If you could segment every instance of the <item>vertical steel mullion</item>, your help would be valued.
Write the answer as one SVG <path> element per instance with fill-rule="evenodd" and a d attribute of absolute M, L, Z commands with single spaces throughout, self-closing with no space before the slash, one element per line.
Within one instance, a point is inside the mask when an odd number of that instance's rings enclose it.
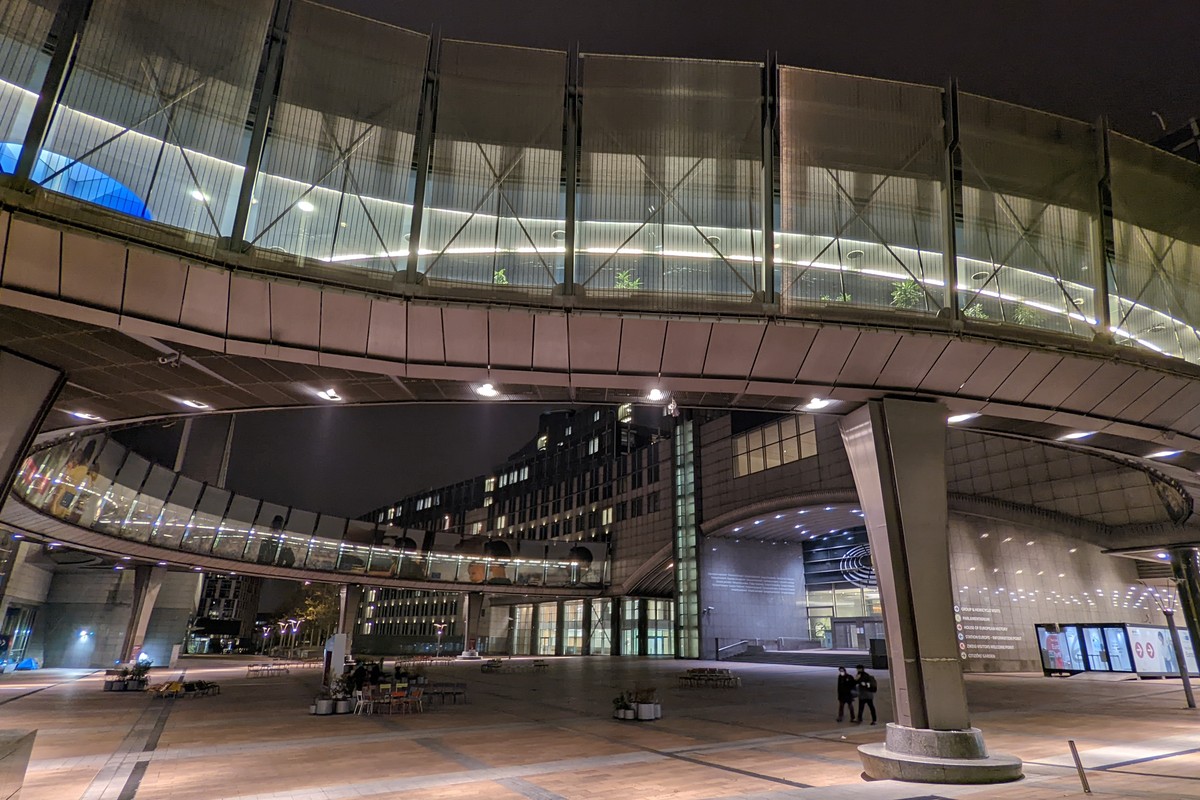
<path fill-rule="evenodd" d="M 215 554 L 215 547 L 218 538 L 224 528 L 224 524 L 229 514 L 233 501 L 237 495 L 231 492 L 230 493 L 224 509 L 215 527 L 212 540 L 209 549 L 209 554 Z"/>
<path fill-rule="evenodd" d="M 575 294 L 575 241 L 578 185 L 578 161 L 581 131 L 580 58 L 577 45 L 572 45 L 567 54 L 566 77 L 564 104 L 564 125 L 562 167 L 562 178 L 565 220 L 562 294 L 567 296 Z"/>
<path fill-rule="evenodd" d="M 777 55 L 773 52 L 768 55 L 763 68 L 762 147 L 762 207 L 761 216 L 762 260 L 759 277 L 761 301 L 764 305 L 772 305 L 778 302 L 775 296 L 775 230 L 780 214 L 779 110 L 778 106 L 779 74 Z"/>
<path fill-rule="evenodd" d="M 960 145 L 958 86 L 956 80 L 951 79 L 943 91 L 943 129 L 944 139 L 943 162 L 943 179 L 941 188 L 943 241 L 944 289 L 942 314 L 955 322 L 962 318 L 957 289 L 958 266 L 957 261 L 957 246 L 961 236 L 963 221 L 963 203 L 962 194 L 963 172 Z"/>
<path fill-rule="evenodd" d="M 73 67 L 82 35 L 93 0 L 64 0 L 52 25 L 47 44 L 53 40 L 53 53 L 27 128 L 15 173 L 16 178 L 21 182 L 32 181 L 32 174 L 49 133 L 61 96 Z"/>
<path fill-rule="evenodd" d="M 251 543 L 252 532 L 257 526 L 255 520 L 259 519 L 264 502 L 260 499 L 254 512 L 252 520 L 248 523 L 248 527 L 240 560 L 245 561 L 249 561 L 249 551 Z M 275 562 L 278 562 L 278 554 L 276 554 Z"/>
<path fill-rule="evenodd" d="M 1112 313 L 1110 303 L 1111 290 L 1109 270 L 1115 267 L 1115 239 L 1113 221 L 1113 203 L 1111 187 L 1111 165 L 1109 145 L 1109 125 L 1106 117 L 1102 117 L 1096 122 L 1097 194 L 1098 203 L 1092 226 L 1093 287 L 1096 294 L 1095 301 L 1097 324 L 1097 338 L 1106 340 L 1111 339 Z"/>
<path fill-rule="evenodd" d="M 434 138 L 440 73 L 441 43 L 441 32 L 435 28 L 430 37 L 421 94 L 413 156 L 414 178 L 406 276 L 406 283 L 414 284 L 420 282 L 419 263 L 419 251 L 429 170 Z"/>
<path fill-rule="evenodd" d="M 244 169 L 232 229 L 229 235 L 230 248 L 236 251 L 243 251 L 249 247 L 246 237 L 248 220 L 267 139 L 277 101 L 287 42 L 287 34 L 291 18 L 292 0 L 276 0 L 269 34 L 263 48 L 250 111 L 251 136 L 244 162 Z"/>

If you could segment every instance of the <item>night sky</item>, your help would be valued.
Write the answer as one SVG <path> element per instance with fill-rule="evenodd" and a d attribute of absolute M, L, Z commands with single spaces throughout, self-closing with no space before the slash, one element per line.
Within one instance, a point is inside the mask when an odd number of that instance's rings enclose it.
<path fill-rule="evenodd" d="M 561 49 L 576 41 L 586 51 L 760 61 L 768 50 L 776 50 L 783 64 L 939 85 L 955 75 L 963 90 L 1090 121 L 1106 113 L 1117 130 L 1142 138 L 1154 138 L 1160 128 L 1150 113 L 1157 110 L 1174 129 L 1200 111 L 1200 2 L 1098 3 L 1033 0 L 997 2 L 804 2 L 800 0 L 659 0 L 606 0 L 587 4 L 531 0 L 326 0 L 329 4 L 423 32 L 438 24 L 446 37 Z M 243 415 L 228 481 L 237 491 L 313 509 L 354 516 L 408 493 L 478 474 L 502 460 L 532 435 L 540 407 L 484 403 L 457 407 L 334 409 Z"/>

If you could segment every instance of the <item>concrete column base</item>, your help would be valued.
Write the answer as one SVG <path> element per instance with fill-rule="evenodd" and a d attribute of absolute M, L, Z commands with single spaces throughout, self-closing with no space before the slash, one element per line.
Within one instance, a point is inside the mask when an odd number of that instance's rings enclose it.
<path fill-rule="evenodd" d="M 988 754 L 980 729 L 975 728 L 959 731 L 943 731 L 914 728 L 888 723 L 885 742 L 863 745 L 858 748 L 866 775 L 873 780 L 896 780 L 908 782 L 950 784 L 987 784 L 1013 781 L 1023 777 L 1022 762 L 1017 757 Z"/>
<path fill-rule="evenodd" d="M 0 798 L 18 798 L 23 785 L 37 730 L 0 730 Z"/>

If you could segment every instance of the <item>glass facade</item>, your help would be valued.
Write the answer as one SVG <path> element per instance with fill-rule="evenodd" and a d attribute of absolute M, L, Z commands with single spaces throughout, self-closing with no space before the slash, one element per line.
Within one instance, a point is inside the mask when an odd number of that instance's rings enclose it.
<path fill-rule="evenodd" d="M 865 530 L 860 529 L 825 535 L 803 543 L 803 551 L 809 634 L 821 647 L 864 651 L 868 649 L 870 640 L 884 638 L 880 594 L 876 581 Z"/>
<path fill-rule="evenodd" d="M 555 655 L 558 639 L 558 604 L 553 602 L 538 604 L 536 639 L 536 647 L 535 654 L 544 655 Z"/>
<path fill-rule="evenodd" d="M 511 652 L 515 655 L 529 655 L 533 653 L 533 607 L 529 605 L 519 605 L 513 607 L 512 626 L 512 639 Z"/>
<path fill-rule="evenodd" d="M 672 656 L 676 654 L 675 639 L 675 603 L 668 600 L 660 600 L 650 599 L 646 601 L 647 628 L 646 639 L 646 655 L 655 656 Z"/>
<path fill-rule="evenodd" d="M 589 635 L 590 654 L 595 655 L 612 655 L 612 599 L 594 599 L 589 601 L 591 605 L 591 624 Z"/>
<path fill-rule="evenodd" d="M 736 434 L 731 438 L 734 458 L 734 477 L 741 477 L 813 456 L 817 454 L 817 443 L 814 417 L 805 414 L 787 416 L 742 433 Z"/>
<path fill-rule="evenodd" d="M 676 639 L 670 652 L 678 652 L 682 658 L 699 658 L 699 572 L 697 538 L 698 492 L 699 477 L 695 446 L 695 423 L 688 418 L 676 426 L 673 442 L 675 489 L 674 539 L 675 591 L 678 605 Z"/>
<path fill-rule="evenodd" d="M 579 655 L 583 653 L 584 631 L 584 600 L 576 600 L 574 601 L 565 601 L 562 606 L 563 621 L 562 628 L 562 655 Z"/>
<path fill-rule="evenodd" d="M 622 598 L 620 627 L 621 639 L 621 655 L 630 656 L 644 655 L 639 633 L 643 608 L 643 601 L 636 598 Z"/>

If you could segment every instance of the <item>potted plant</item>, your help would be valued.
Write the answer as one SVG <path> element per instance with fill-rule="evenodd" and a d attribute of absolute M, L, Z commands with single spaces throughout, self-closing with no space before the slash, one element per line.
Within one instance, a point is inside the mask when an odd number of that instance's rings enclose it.
<path fill-rule="evenodd" d="M 617 719 L 625 719 L 625 711 L 629 709 L 629 705 L 627 701 L 624 692 L 613 698 L 613 717 Z"/>
<path fill-rule="evenodd" d="M 312 706 L 313 712 L 317 715 L 329 715 L 334 713 L 334 701 L 329 690 L 323 689 L 320 694 L 316 697 Z"/>
<path fill-rule="evenodd" d="M 127 690 L 136 691 L 144 690 L 148 683 L 148 674 L 153 662 L 147 659 L 136 662 L 128 671 L 128 676 L 125 680 Z"/>
<path fill-rule="evenodd" d="M 658 701 L 656 689 L 652 688 L 636 689 L 633 698 L 633 702 L 636 708 L 636 720 L 653 720 L 661 717 L 661 708 Z"/>
<path fill-rule="evenodd" d="M 915 279 L 910 278 L 904 281 L 893 284 L 891 295 L 892 299 L 891 305 L 901 309 L 915 309 L 922 305 L 925 299 L 925 292 Z"/>
<path fill-rule="evenodd" d="M 350 686 L 345 676 L 340 676 L 334 680 L 330 690 L 330 693 L 334 703 L 334 713 L 341 714 L 346 714 L 352 711 L 353 704 Z"/>
<path fill-rule="evenodd" d="M 621 270 L 615 274 L 614 289 L 631 292 L 642 289 L 642 279 L 632 270 Z"/>
<path fill-rule="evenodd" d="M 127 683 L 131 672 L 128 667 L 121 667 L 117 675 L 117 679 L 113 682 L 112 691 L 127 691 Z"/>

